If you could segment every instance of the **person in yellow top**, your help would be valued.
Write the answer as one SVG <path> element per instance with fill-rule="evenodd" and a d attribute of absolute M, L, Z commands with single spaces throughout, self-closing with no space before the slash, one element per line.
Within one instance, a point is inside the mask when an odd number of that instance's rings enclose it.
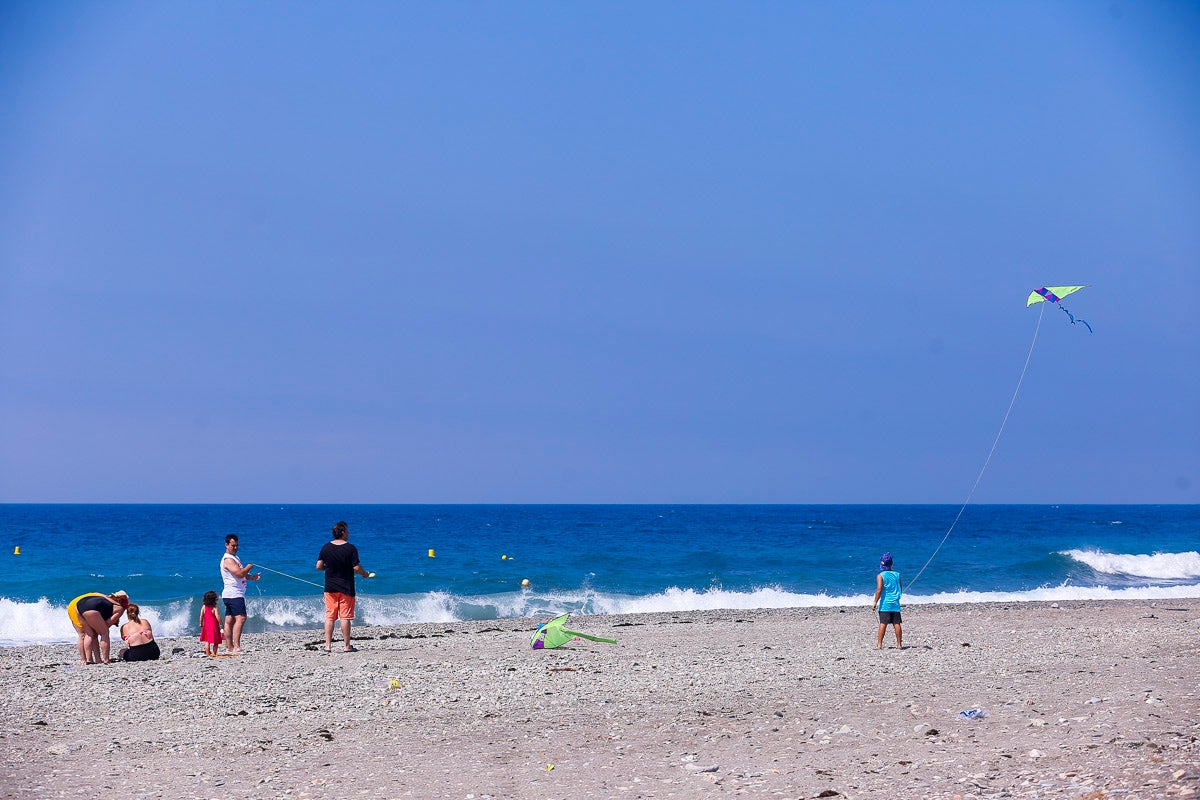
<path fill-rule="evenodd" d="M 87 593 L 76 598 L 68 604 L 68 615 L 78 635 L 78 651 L 83 664 L 110 663 L 110 627 L 117 625 L 129 604 L 128 595 L 123 591 L 117 591 L 110 595 L 95 593 Z"/>

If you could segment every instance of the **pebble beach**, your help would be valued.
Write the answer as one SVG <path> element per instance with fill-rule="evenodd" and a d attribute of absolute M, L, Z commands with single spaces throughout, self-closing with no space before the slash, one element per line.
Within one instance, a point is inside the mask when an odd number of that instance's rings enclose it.
<path fill-rule="evenodd" d="M 616 645 L 579 640 L 552 651 L 531 651 L 528 640 L 539 619 L 354 628 L 355 653 L 325 653 L 320 631 L 246 635 L 240 658 L 204 658 L 195 639 L 159 639 L 165 656 L 158 662 L 80 666 L 73 643 L 0 649 L 0 691 L 5 709 L 0 794 L 3 798 L 640 798 L 755 796 L 786 798 L 1155 798 L 1200 796 L 1200 600 L 906 606 L 903 649 L 895 648 L 890 628 L 882 650 L 875 650 L 876 616 L 867 608 L 707 611 L 572 618 L 571 628 L 618 640 Z"/>

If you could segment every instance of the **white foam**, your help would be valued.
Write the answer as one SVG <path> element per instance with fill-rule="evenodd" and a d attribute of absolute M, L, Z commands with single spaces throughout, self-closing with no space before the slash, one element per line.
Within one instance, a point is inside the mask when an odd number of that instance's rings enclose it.
<path fill-rule="evenodd" d="M 249 607 L 249 613 L 253 616 L 259 616 L 272 626 L 309 628 L 323 626 L 324 614 L 324 602 L 320 599 L 285 597 L 258 597 Z"/>
<path fill-rule="evenodd" d="M 1200 552 L 1194 551 L 1175 553 L 1131 554 L 1117 554 L 1094 550 L 1080 550 L 1074 549 L 1060 553 L 1088 566 L 1099 573 L 1130 577 L 1160 580 L 1187 580 L 1200 578 Z"/>
<path fill-rule="evenodd" d="M 460 618 L 453 612 L 458 603 L 453 596 L 444 592 L 432 592 L 419 595 L 358 595 L 355 609 L 356 625 L 396 625 L 423 622 L 449 622 Z M 251 617 L 261 617 L 268 625 L 278 628 L 314 628 L 323 626 L 325 612 L 323 599 L 307 597 L 263 597 L 256 599 L 249 609 Z"/>
<path fill-rule="evenodd" d="M 7 598 L 0 598 L 0 646 L 12 646 L 69 642 L 76 641 L 77 634 L 67 615 L 66 606 L 53 605 L 44 597 L 33 603 L 13 601 Z M 158 637 L 173 637 L 183 635 L 188 631 L 188 603 L 184 601 L 169 604 L 161 610 L 153 607 L 140 606 L 142 616 L 149 621 Z M 111 638 L 118 642 L 120 638 L 114 630 Z"/>
<path fill-rule="evenodd" d="M 162 609 L 151 607 L 139 606 L 142 616 L 151 622 L 153 631 L 157 637 L 179 637 L 189 635 L 194 625 L 198 636 L 198 618 L 193 621 L 190 601 L 181 600 L 169 603 Z"/>
<path fill-rule="evenodd" d="M 790 592 L 778 587 L 765 587 L 742 593 L 720 589 L 698 590 L 673 587 L 652 595 L 629 596 L 598 593 L 590 588 L 551 592 L 520 591 L 464 598 L 441 591 L 410 595 L 368 596 L 359 597 L 356 625 L 396 625 L 414 623 L 444 623 L 466 620 L 552 617 L 563 613 L 604 615 L 702 610 L 777 608 L 870 607 L 873 594 L 838 595 Z M 1065 584 L 1015 592 L 960 591 L 925 594 L 904 593 L 903 604 L 911 605 L 1087 600 L 1165 600 L 1200 598 L 1200 583 L 1116 588 Z M 74 642 L 76 637 L 63 606 L 53 605 L 44 598 L 30 604 L 0 598 L 0 647 Z M 251 617 L 278 629 L 314 629 L 322 627 L 324 616 L 323 601 L 309 597 L 260 597 L 250 606 Z M 194 637 L 199 634 L 192 601 L 183 599 L 156 606 L 141 605 L 142 615 L 151 622 L 158 638 Z"/>
<path fill-rule="evenodd" d="M 870 597 L 836 597 L 825 594 L 805 594 L 789 592 L 777 587 L 760 588 L 750 592 L 734 592 L 718 589 L 700 591 L 672 587 L 661 593 L 641 597 L 619 598 L 597 598 L 595 613 L 608 614 L 731 609 L 810 607 L 831 607 L 858 603 L 864 601 L 870 604 Z"/>
<path fill-rule="evenodd" d="M 76 633 L 67 615 L 65 606 L 55 607 L 44 597 L 33 603 L 23 603 L 0 597 L 0 646 L 9 646 L 29 644 L 43 644 L 76 640 Z"/>
<path fill-rule="evenodd" d="M 380 596 L 360 597 L 356 605 L 356 616 L 361 608 L 361 616 L 366 624 L 379 625 L 395 625 L 422 622 L 451 622 L 460 618 L 453 611 L 456 602 L 454 596 L 445 592 L 431 592 L 423 595 Z"/>
<path fill-rule="evenodd" d="M 1114 588 L 1098 586 L 1089 587 L 1064 584 L 1056 587 L 1043 587 L 1035 590 L 1016 592 L 972 592 L 940 593 L 924 596 L 914 596 L 904 595 L 903 604 L 924 604 L 1022 602 L 1084 600 L 1156 600 L 1200 598 L 1200 584 L 1167 586 Z"/>
<path fill-rule="evenodd" d="M 672 588 L 660 593 L 643 597 L 597 601 L 595 614 L 668 612 L 697 610 L 871 606 L 873 594 L 850 595 L 806 594 L 788 592 L 778 588 L 765 588 L 746 593 L 720 590 L 698 591 L 687 589 Z M 1152 587 L 1133 587 L 1119 588 L 1064 585 L 1012 592 L 985 592 L 971 591 L 945 592 L 928 595 L 903 594 L 904 605 L 941 604 L 1126 599 L 1175 599 L 1200 597 L 1200 584 Z"/>

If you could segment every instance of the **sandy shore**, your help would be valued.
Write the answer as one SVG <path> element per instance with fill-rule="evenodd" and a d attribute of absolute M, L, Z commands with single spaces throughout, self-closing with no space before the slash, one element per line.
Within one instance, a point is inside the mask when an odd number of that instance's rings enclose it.
<path fill-rule="evenodd" d="M 616 645 L 578 641 L 555 651 L 530 651 L 531 620 L 355 628 L 356 654 L 319 652 L 319 631 L 247 636 L 241 658 L 206 659 L 195 640 L 161 640 L 166 657 L 158 662 L 79 667 L 73 645 L 0 649 L 0 683 L 5 712 L 0 793 L 4 798 L 686 798 L 745 794 L 789 798 L 1132 798 L 1200 796 L 1200 600 L 905 608 L 905 649 L 874 650 L 875 616 L 863 608 L 699 612 L 574 618 L 577 629 L 619 639 Z M 959 715 L 968 708 L 987 709 L 988 717 L 971 722 Z"/>

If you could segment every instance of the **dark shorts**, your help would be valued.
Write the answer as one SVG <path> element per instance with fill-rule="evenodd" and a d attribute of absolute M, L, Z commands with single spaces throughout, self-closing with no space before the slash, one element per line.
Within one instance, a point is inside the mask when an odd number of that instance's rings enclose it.
<path fill-rule="evenodd" d="M 122 659 L 127 662 L 157 660 L 160 658 L 160 649 L 156 641 L 152 641 L 136 646 L 129 648 L 122 653 Z"/>
<path fill-rule="evenodd" d="M 226 616 L 231 617 L 247 617 L 247 609 L 244 596 L 235 598 L 222 598 L 226 611 Z"/>
<path fill-rule="evenodd" d="M 901 612 L 897 611 L 879 611 L 879 620 L 881 625 L 894 624 L 898 625 L 902 623 Z"/>

